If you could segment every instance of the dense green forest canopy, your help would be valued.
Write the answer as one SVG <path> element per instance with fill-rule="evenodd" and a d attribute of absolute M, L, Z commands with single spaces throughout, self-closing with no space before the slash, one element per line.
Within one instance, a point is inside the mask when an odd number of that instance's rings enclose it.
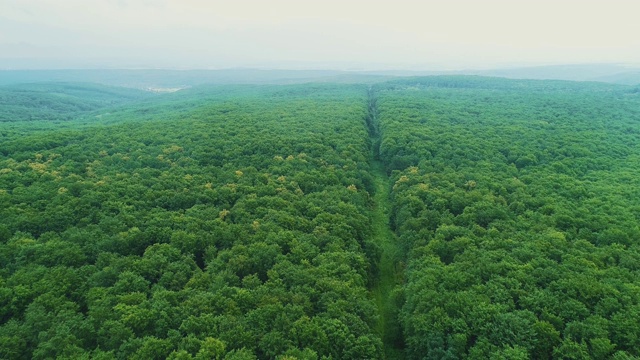
<path fill-rule="evenodd" d="M 288 355 L 300 358 L 380 358 L 380 338 L 370 330 L 376 314 L 365 288 L 374 270 L 375 248 L 367 242 L 370 225 L 367 210 L 371 180 L 367 173 L 366 92 L 359 86 L 307 85 L 303 86 L 249 88 L 217 103 L 204 103 L 187 114 L 167 109 L 153 121 L 128 121 L 49 133 L 40 131 L 31 136 L 15 136 L 0 144 L 0 217 L 2 294 L 0 348 L 2 358 L 77 358 L 82 356 L 105 358 L 219 358 L 238 359 L 267 358 Z M 135 113 L 135 109 L 122 109 L 124 116 Z"/>
<path fill-rule="evenodd" d="M 640 97 L 629 88 L 595 83 L 508 81 L 497 79 L 441 77 L 404 80 L 379 85 L 375 92 L 381 138 L 378 151 L 393 179 L 393 225 L 407 251 L 405 302 L 401 312 L 408 358 L 603 359 L 639 356 L 640 298 L 637 291 L 640 284 L 639 210 L 640 168 Z"/>
<path fill-rule="evenodd" d="M 373 77 L 328 82 L 332 74 L 314 74 L 323 77 L 312 83 L 280 85 L 201 85 L 166 94 L 85 83 L 35 83 L 0 86 L 0 358 L 17 359 L 383 359 L 389 346 L 404 347 L 402 357 L 412 359 L 627 359 L 640 357 L 640 95 L 636 87 L 590 82 L 513 80 L 472 76 L 415 77 L 376 82 Z M 403 253 L 393 266 L 400 275 L 392 294 L 398 310 L 382 311 L 371 293 L 380 275 L 381 248 L 372 230 L 390 226 Z M 377 324 L 399 324 L 398 334 L 390 345 Z M 389 199 L 373 198 L 380 185 L 388 184 Z M 380 323 L 380 316 L 398 317 Z M 283 73 L 274 77 L 304 77 Z M 158 77 L 156 71 L 138 76 Z"/>
<path fill-rule="evenodd" d="M 51 121 L 70 120 L 92 111 L 111 106 L 118 105 L 150 97 L 151 93 L 140 90 L 118 87 L 112 87 L 94 84 L 52 83 L 47 82 L 0 86 L 0 122 L 37 121 Z"/>

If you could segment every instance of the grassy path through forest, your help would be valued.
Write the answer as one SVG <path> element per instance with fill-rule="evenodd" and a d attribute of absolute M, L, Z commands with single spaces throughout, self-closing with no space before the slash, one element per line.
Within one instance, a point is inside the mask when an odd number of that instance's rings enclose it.
<path fill-rule="evenodd" d="M 374 298 L 380 315 L 376 327 L 383 340 L 385 354 L 387 360 L 403 359 L 403 341 L 401 328 L 398 319 L 399 303 L 397 290 L 402 280 L 402 251 L 395 235 L 390 226 L 390 212 L 391 208 L 389 195 L 390 183 L 384 167 L 378 156 L 380 135 L 377 128 L 375 100 L 370 89 L 369 114 L 367 121 L 369 127 L 372 146 L 371 159 L 371 173 L 374 178 L 375 187 L 374 206 L 372 213 L 373 240 L 380 247 L 381 255 L 378 266 L 378 276 L 373 283 L 371 293 Z"/>
<path fill-rule="evenodd" d="M 398 320 L 399 306 L 395 290 L 400 283 L 402 278 L 401 266 L 402 252 L 395 235 L 389 226 L 389 180 L 385 173 L 383 165 L 378 161 L 372 161 L 372 173 L 375 177 L 376 193 L 374 197 L 375 207 L 372 213 L 373 217 L 372 221 L 374 241 L 380 246 L 381 253 L 378 276 L 371 291 L 374 297 L 380 315 L 377 325 L 377 331 L 382 336 L 385 349 L 386 359 L 403 359 L 402 353 L 403 341 Z"/>

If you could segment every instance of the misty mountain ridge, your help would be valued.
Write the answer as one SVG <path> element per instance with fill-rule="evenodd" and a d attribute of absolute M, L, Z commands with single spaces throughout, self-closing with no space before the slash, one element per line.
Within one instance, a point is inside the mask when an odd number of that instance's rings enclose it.
<path fill-rule="evenodd" d="M 364 82 L 373 82 L 396 77 L 443 75 L 475 75 L 519 79 L 593 81 L 629 85 L 640 84 L 640 66 L 629 66 L 618 64 L 568 64 L 566 65 L 555 65 L 486 69 L 472 69 L 451 71 L 435 70 L 338 70 L 319 67 L 315 69 L 295 69 L 239 68 L 211 70 L 203 69 L 180 70 L 172 69 L 49 69 L 27 70 L 0 70 L 0 86 L 13 84 L 43 82 L 87 82 L 149 90 L 167 88 L 180 88 L 208 84 L 282 84 L 316 82 L 339 82 L 343 83 Z"/>

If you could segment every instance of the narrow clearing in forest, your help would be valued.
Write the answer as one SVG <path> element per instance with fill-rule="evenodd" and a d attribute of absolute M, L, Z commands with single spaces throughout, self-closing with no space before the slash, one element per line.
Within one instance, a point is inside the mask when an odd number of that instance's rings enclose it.
<path fill-rule="evenodd" d="M 387 359 L 391 360 L 404 358 L 402 350 L 404 346 L 401 328 L 398 319 L 399 304 L 398 297 L 399 292 L 395 291 L 402 282 L 402 252 L 396 236 L 390 227 L 390 183 L 383 164 L 378 158 L 380 135 L 378 131 L 376 104 L 371 89 L 369 95 L 369 115 L 367 121 L 369 128 L 372 146 L 371 159 L 371 173 L 374 178 L 376 190 L 374 197 L 374 206 L 372 213 L 373 240 L 380 248 L 381 256 L 378 266 L 378 277 L 374 282 L 371 291 L 376 303 L 380 316 L 376 327 L 383 340 L 385 354 Z"/>

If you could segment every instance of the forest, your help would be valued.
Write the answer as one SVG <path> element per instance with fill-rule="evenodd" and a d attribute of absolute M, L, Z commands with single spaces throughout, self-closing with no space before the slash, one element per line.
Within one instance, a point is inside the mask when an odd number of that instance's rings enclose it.
<path fill-rule="evenodd" d="M 640 359 L 640 94 L 638 86 L 549 80 L 513 80 L 478 76 L 372 77 L 308 81 L 290 75 L 283 83 L 194 84 L 174 93 L 159 94 L 131 87 L 74 81 L 25 82 L 0 86 L 0 359 Z"/>
<path fill-rule="evenodd" d="M 640 304 L 638 294 L 640 249 L 638 245 L 640 144 L 638 139 L 639 97 L 632 90 L 603 84 L 517 81 L 445 77 L 396 81 L 378 86 L 376 102 L 382 137 L 378 151 L 392 178 L 393 226 L 406 253 L 406 280 L 402 285 L 405 300 L 400 312 L 408 358 L 445 359 L 629 359 L 639 355 Z"/>

